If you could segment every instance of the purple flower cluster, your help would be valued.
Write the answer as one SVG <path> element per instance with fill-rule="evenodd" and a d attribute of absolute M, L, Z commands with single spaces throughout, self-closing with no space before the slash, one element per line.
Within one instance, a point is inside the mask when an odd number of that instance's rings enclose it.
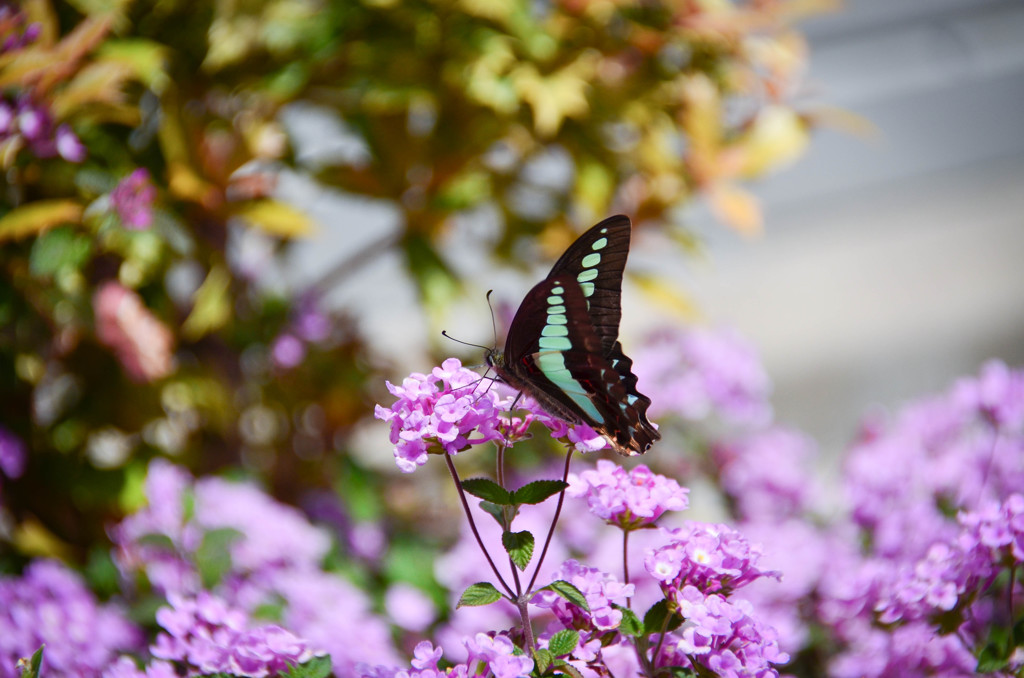
<path fill-rule="evenodd" d="M 677 600 L 680 614 L 686 621 L 678 631 L 665 635 L 666 651 L 654 660 L 658 666 L 689 666 L 698 665 L 724 678 L 777 676 L 775 665 L 787 663 L 790 659 L 788 654 L 780 650 L 774 629 L 764 625 L 752 616 L 752 606 L 745 600 L 730 600 L 718 594 L 707 594 L 690 585 L 681 588 Z"/>
<path fill-rule="evenodd" d="M 310 525 L 296 509 L 279 504 L 254 487 L 209 476 L 194 483 L 185 471 L 162 460 L 154 460 L 145 484 L 149 503 L 147 507 L 126 518 L 111 531 L 117 548 L 114 559 L 127 577 L 137 569 L 142 569 L 153 586 L 162 593 L 196 594 L 201 588 L 196 558 L 205 536 L 215 530 L 227 528 L 237 531 L 239 536 L 231 544 L 232 573 L 238 577 L 260 578 L 276 570 L 316 570 L 330 548 L 330 539 L 325 530 Z M 167 537 L 166 541 L 151 539 L 156 535 Z M 186 511 L 187 504 L 191 504 L 191 516 Z"/>
<path fill-rule="evenodd" d="M 938 676 L 951 678 L 977 675 L 977 659 L 956 635 L 941 635 L 932 624 L 924 622 L 911 622 L 888 628 L 873 626 L 862 619 L 856 618 L 848 622 L 846 649 L 830 662 L 829 674 L 835 678 L 851 678 L 903 676 L 911 677 Z"/>
<path fill-rule="evenodd" d="M 683 527 L 663 531 L 671 542 L 649 553 L 644 562 L 648 573 L 660 582 L 666 597 L 679 603 L 682 590 L 689 585 L 706 594 L 723 592 L 727 594 L 762 577 L 778 577 L 778 572 L 762 570 L 758 566 L 762 553 L 760 546 L 752 544 L 740 533 L 725 524 L 711 524 L 689 521 Z"/>
<path fill-rule="evenodd" d="M 974 512 L 961 514 L 958 519 L 961 526 L 965 528 L 960 540 L 960 546 L 967 552 L 986 559 L 995 566 L 1003 565 L 1008 566 L 1024 564 L 1024 495 L 1014 493 L 1000 505 L 993 502 Z"/>
<path fill-rule="evenodd" d="M 808 480 L 809 463 L 816 451 L 812 440 L 802 433 L 779 427 L 769 427 L 735 439 L 719 442 L 712 445 L 712 458 L 718 470 L 721 487 L 734 503 L 738 517 L 745 520 L 781 520 L 791 516 L 800 515 L 814 504 L 815 485 Z"/>
<path fill-rule="evenodd" d="M 141 633 L 115 606 L 99 604 L 80 577 L 55 561 L 36 560 L 29 565 L 21 577 L 0 577 L 0 678 L 13 678 L 18 675 L 15 667 L 19 658 L 31 656 L 41 645 L 46 644 L 43 667 L 46 676 L 89 677 L 99 675 L 118 653 L 137 649 L 142 641 Z"/>
<path fill-rule="evenodd" d="M 156 189 L 149 173 L 145 168 L 138 168 L 120 181 L 110 194 L 111 205 L 125 228 L 132 230 L 145 230 L 151 226 L 153 219 L 153 203 L 156 197 Z"/>
<path fill-rule="evenodd" d="M 58 156 L 69 162 L 78 163 L 86 158 L 86 149 L 72 130 L 67 124 L 56 125 L 49 109 L 45 104 L 34 101 L 30 96 L 24 94 L 15 98 L 0 97 L 0 148 L 18 150 L 25 147 L 38 158 L 50 158 Z M 8 149 L 4 154 L 12 154 Z"/>
<path fill-rule="evenodd" d="M 822 587 L 827 594 L 823 602 L 823 611 L 830 622 L 841 623 L 853 613 L 871 611 L 882 624 L 920 620 L 952 610 L 962 601 L 974 599 L 983 593 L 1001 566 L 1008 567 L 1021 563 L 1024 550 L 1024 496 L 1014 493 L 1001 505 L 992 503 L 977 511 L 960 514 L 958 521 L 961 530 L 949 541 L 935 541 L 920 558 L 905 561 L 867 557 L 843 584 L 827 584 Z"/>
<path fill-rule="evenodd" d="M 585 597 L 589 608 L 589 612 L 578 607 L 551 591 L 540 591 L 531 602 L 538 607 L 550 610 L 564 627 L 584 631 L 608 631 L 618 627 L 622 619 L 622 612 L 614 608 L 613 604 L 624 605 L 634 592 L 634 585 L 618 582 L 615 577 L 598 569 L 584 566 L 574 560 L 567 560 L 555 575 L 554 580 L 564 580 L 575 586 Z"/>
<path fill-rule="evenodd" d="M 525 655 L 516 653 L 516 647 L 507 636 L 479 633 L 472 637 L 466 637 L 463 641 L 468 657 L 466 661 L 443 670 L 438 667 L 443 654 L 442 649 L 427 641 L 420 642 L 414 649 L 414 657 L 411 663 L 413 671 L 380 665 L 359 667 L 357 675 L 363 678 L 468 678 L 476 676 L 487 676 L 491 678 L 526 678 L 534 668 L 534 661 Z"/>
<path fill-rule="evenodd" d="M 240 677 L 263 678 L 283 672 L 291 666 L 307 662 L 316 654 L 306 641 L 276 625 L 250 626 L 246 612 L 232 608 L 223 601 L 203 591 L 196 598 L 187 598 L 173 594 L 169 596 L 170 607 L 164 607 L 157 611 L 157 622 L 165 630 L 157 636 L 155 645 L 151 649 L 153 656 L 163 660 L 179 662 L 202 673 L 226 672 Z"/>
<path fill-rule="evenodd" d="M 115 560 L 127 580 L 142 571 L 156 590 L 174 600 L 192 600 L 211 593 L 248 616 L 272 603 L 278 610 L 281 623 L 313 647 L 330 652 L 335 670 L 342 674 L 361 662 L 396 657 L 387 624 L 373 613 L 367 595 L 342 578 L 320 568 L 332 544 L 327 530 L 311 525 L 298 510 L 278 503 L 253 486 L 210 477 L 195 481 L 183 470 L 159 459 L 152 462 L 145 486 L 150 505 L 130 516 L 111 531 L 116 545 Z M 200 571 L 204 543 L 214 534 L 229 534 L 230 569 L 213 590 L 204 593 Z M 272 634 L 271 640 L 282 638 Z"/>
<path fill-rule="evenodd" d="M 846 543 L 832 545 L 829 576 L 820 578 L 817 593 L 816 617 L 841 643 L 842 649 L 832 662 L 831 672 L 837 676 L 958 675 L 974 673 L 976 649 L 987 640 L 986 624 L 993 623 L 1007 593 L 998 576 L 1021 561 L 1024 503 L 1018 489 L 1024 484 L 1024 373 L 990 362 L 976 378 L 962 380 L 946 393 L 908 406 L 890 425 L 869 421 L 847 459 L 847 476 L 854 523 L 846 530 Z"/>
<path fill-rule="evenodd" d="M 935 541 L 950 542 L 959 531 L 949 512 L 949 508 L 971 510 L 989 501 L 999 502 L 1024 486 L 1024 371 L 1012 372 L 999 362 L 986 365 L 977 379 L 962 379 L 946 394 L 908 406 L 889 427 L 871 422 L 850 452 L 846 464 L 846 479 L 856 522 L 868 532 L 877 555 L 910 560 L 921 557 Z"/>
<path fill-rule="evenodd" d="M 675 415 L 693 423 L 714 417 L 732 426 L 758 426 L 771 419 L 771 409 L 767 399 L 770 391 L 770 382 L 752 347 L 735 332 L 705 329 L 673 329 L 657 332 L 634 353 L 634 371 L 644 392 L 653 400 L 648 413 L 653 417 Z"/>
<path fill-rule="evenodd" d="M 527 395 L 518 399 L 518 406 L 527 411 L 526 417 L 509 419 L 500 415 L 516 399 L 502 383 L 484 383 L 478 374 L 463 367 L 458 359 L 449 358 L 429 374 L 413 373 L 399 387 L 387 381 L 387 389 L 399 399 L 388 409 L 378 404 L 375 409 L 375 418 L 391 423 L 391 440 L 397 465 L 404 472 L 408 473 L 425 464 L 429 453 L 455 455 L 473 445 L 495 440 L 510 444 L 528 435 L 527 430 L 534 421 L 540 422 L 551 431 L 552 437 L 568 439 L 580 452 L 595 451 L 607 447 L 607 441 L 586 425 L 571 426 L 545 412 Z"/>
<path fill-rule="evenodd" d="M 652 472 L 642 464 L 628 472 L 616 463 L 602 459 L 597 462 L 596 469 L 569 475 L 567 496 L 586 499 L 590 511 L 599 518 L 624 530 L 633 530 L 653 524 L 666 510 L 685 510 L 688 506 L 688 489 L 682 487 L 674 480 Z"/>
<path fill-rule="evenodd" d="M 400 387 L 387 382 L 387 389 L 399 399 L 389 408 L 376 405 L 375 417 L 391 423 L 391 442 L 395 445 L 394 454 L 398 468 L 407 473 L 426 463 L 428 453 L 457 454 L 471 445 L 499 439 L 497 395 L 493 390 L 481 386 L 480 376 L 461 366 L 459 359 L 451 358 L 432 370 L 430 375 L 415 373 L 406 378 Z"/>
<path fill-rule="evenodd" d="M 646 571 L 660 583 L 664 595 L 684 621 L 683 627 L 665 636 L 666 652 L 652 659 L 659 666 L 703 667 L 720 676 L 777 676 L 774 665 L 787 663 L 791 657 L 779 647 L 777 631 L 753 614 L 753 607 L 748 601 L 729 597 L 735 590 L 767 577 L 779 578 L 779 573 L 760 569 L 761 550 L 729 526 L 689 522 L 683 528 L 661 531 L 670 539 L 670 543 L 650 551 L 645 560 Z"/>

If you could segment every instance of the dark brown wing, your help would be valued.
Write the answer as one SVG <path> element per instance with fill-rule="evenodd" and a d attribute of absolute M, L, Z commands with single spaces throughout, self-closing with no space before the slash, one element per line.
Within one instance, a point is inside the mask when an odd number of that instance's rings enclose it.
<path fill-rule="evenodd" d="M 503 357 L 495 366 L 504 380 L 534 397 L 550 413 L 572 422 L 585 422 L 608 439 L 619 454 L 633 455 L 645 452 L 660 436 L 645 416 L 650 400 L 635 390 L 636 378 L 630 371 L 631 362 L 622 353 L 617 341 L 613 344 L 610 358 L 605 358 L 601 349 L 601 340 L 591 322 L 585 292 L 571 274 L 550 275 L 527 294 L 513 321 Z"/>
<path fill-rule="evenodd" d="M 630 245 L 631 225 L 629 218 L 623 215 L 616 215 L 603 220 L 580 236 L 553 266 L 548 278 L 564 276 L 572 278 L 580 284 L 588 304 L 588 311 L 592 325 L 601 342 L 602 354 L 607 357 L 617 341 L 621 314 L 620 300 L 622 279 Z"/>

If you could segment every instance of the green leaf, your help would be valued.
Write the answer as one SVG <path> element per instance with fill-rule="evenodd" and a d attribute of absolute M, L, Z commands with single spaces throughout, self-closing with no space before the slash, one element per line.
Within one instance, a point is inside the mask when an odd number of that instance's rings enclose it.
<path fill-rule="evenodd" d="M 613 607 L 622 613 L 622 619 L 619 628 L 620 633 L 631 636 L 639 636 L 644 631 L 645 627 L 637 615 L 631 609 L 614 603 Z"/>
<path fill-rule="evenodd" d="M 484 500 L 500 506 L 505 506 L 512 505 L 512 500 L 509 492 L 496 483 L 486 478 L 473 478 L 462 481 L 463 489 L 470 494 Z"/>
<path fill-rule="evenodd" d="M 516 504 L 538 504 L 567 487 L 567 483 L 560 480 L 538 480 L 530 483 L 516 490 L 512 494 L 512 501 Z"/>
<path fill-rule="evenodd" d="M 44 200 L 29 203 L 8 212 L 0 218 L 0 242 L 19 239 L 31 235 L 41 233 L 55 226 L 70 223 L 76 224 L 80 222 L 83 210 L 82 205 L 70 200 Z"/>
<path fill-rule="evenodd" d="M 469 586 L 462 594 L 456 607 L 471 606 L 480 606 L 492 604 L 500 599 L 501 595 L 493 585 L 487 582 L 479 582 Z"/>
<path fill-rule="evenodd" d="M 212 589 L 232 567 L 232 561 L 230 551 L 231 544 L 242 536 L 241 532 L 232 528 L 218 528 L 205 533 L 196 553 L 196 560 L 202 582 L 205 588 Z"/>
<path fill-rule="evenodd" d="M 554 659 L 554 656 L 552 652 L 543 648 L 539 648 L 534 652 L 533 659 L 534 659 L 536 675 L 541 675 L 545 674 L 548 668 L 552 663 Z"/>
<path fill-rule="evenodd" d="M 665 627 L 666 618 L 669 614 L 667 603 L 663 598 L 657 602 L 648 609 L 644 616 L 643 623 L 643 632 L 645 636 L 654 633 L 660 633 L 674 630 L 681 625 L 682 620 L 678 615 L 672 614 Z"/>
<path fill-rule="evenodd" d="M 505 531 L 502 535 L 502 543 L 513 562 L 521 571 L 524 570 L 531 560 L 534 549 L 535 540 L 532 534 L 528 531 L 515 532 Z"/>
<path fill-rule="evenodd" d="M 467 209 L 490 197 L 491 193 L 490 177 L 488 173 L 481 171 L 466 171 L 452 178 L 446 185 L 442 187 L 435 199 L 435 206 L 454 211 Z"/>
<path fill-rule="evenodd" d="M 154 547 L 170 552 L 174 552 L 176 548 L 174 541 L 168 535 L 159 533 L 149 533 L 141 536 L 137 541 L 142 545 Z"/>
<path fill-rule="evenodd" d="M 19 672 L 19 678 L 39 678 L 41 663 L 45 644 L 37 649 L 30 658 L 22 658 L 18 660 L 16 668 Z"/>
<path fill-rule="evenodd" d="M 585 597 L 575 586 L 568 582 L 563 580 L 556 580 L 539 590 L 549 590 L 554 592 L 569 602 L 589 613 L 590 609 Z"/>
<path fill-rule="evenodd" d="M 36 276 L 52 276 L 64 270 L 81 268 L 91 253 L 91 241 L 87 236 L 76 232 L 71 227 L 60 227 L 43 234 L 33 243 L 29 259 L 31 273 Z"/>
<path fill-rule="evenodd" d="M 559 674 L 568 676 L 571 678 L 584 678 L 582 673 L 575 667 L 564 660 L 556 659 L 554 664 L 556 675 Z"/>
<path fill-rule="evenodd" d="M 978 658 L 978 663 L 975 671 L 980 674 L 987 674 L 1002 670 L 1008 663 L 1001 648 L 993 643 L 988 643 L 982 650 Z"/>
<path fill-rule="evenodd" d="M 281 674 L 281 678 L 326 678 L 331 675 L 332 669 L 332 664 L 330 655 L 324 655 L 320 656 L 316 656 L 304 663 L 290 667 L 285 673 Z"/>
<path fill-rule="evenodd" d="M 550 638 L 548 646 L 551 652 L 557 656 L 563 656 L 568 655 L 575 651 L 579 643 L 579 634 L 577 631 L 568 629 L 557 632 Z"/>
<path fill-rule="evenodd" d="M 508 530 L 508 521 L 506 518 L 506 513 L 513 507 L 503 507 L 487 501 L 482 501 L 480 504 L 480 508 L 492 516 L 504 530 Z"/>

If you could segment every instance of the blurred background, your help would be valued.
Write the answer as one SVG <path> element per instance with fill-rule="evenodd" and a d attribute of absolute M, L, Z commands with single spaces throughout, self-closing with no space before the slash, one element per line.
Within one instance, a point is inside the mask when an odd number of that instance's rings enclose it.
<path fill-rule="evenodd" d="M 855 416 L 876 405 L 889 408 L 920 394 L 938 390 L 993 357 L 1018 365 L 1024 360 L 1024 89 L 1024 6 L 1016 2 L 856 0 L 837 13 L 810 19 L 805 26 L 811 49 L 809 88 L 827 101 L 864 117 L 875 129 L 866 137 L 825 128 L 819 131 L 805 156 L 789 169 L 757 184 L 754 189 L 764 202 L 768 236 L 754 241 L 728 237 L 720 230 L 706 229 L 715 243 L 708 263 L 693 274 L 695 292 L 712 319 L 734 325 L 757 345 L 775 384 L 775 404 L 780 417 L 813 433 L 825 450 L 835 452 L 855 434 Z"/>
<path fill-rule="evenodd" d="M 804 157 L 749 187 L 763 203 L 765 234 L 747 237 L 725 228 L 700 199 L 688 205 L 677 218 L 705 245 L 701 255 L 680 263 L 666 243 L 639 235 L 630 264 L 654 269 L 692 296 L 699 322 L 734 327 L 755 344 L 775 385 L 773 401 L 780 420 L 809 432 L 833 460 L 855 435 L 860 417 L 876 408 L 890 409 L 920 394 L 938 390 L 994 357 L 1015 365 L 1024 361 L 1024 43 L 1024 7 L 1019 2 L 995 0 L 859 0 L 801 23 L 809 44 L 809 71 L 797 100 L 833 106 L 854 117 L 818 127 Z M 386 257 L 356 274 L 352 285 L 332 296 L 337 305 L 356 310 L 381 346 L 409 369 L 422 369 L 421 347 L 434 338 L 423 322 L 413 289 L 401 287 L 401 261 Z M 298 246 L 288 274 L 295 285 L 315 278 L 383 231 L 398 228 L 399 213 L 386 205 L 306 193 L 316 202 L 317 218 L 327 226 L 316 239 Z M 531 284 L 544 275 L 551 260 L 536 262 L 530 275 L 511 277 L 486 266 L 466 267 L 471 290 L 446 327 L 466 340 L 490 344 L 490 323 L 482 297 L 492 287 L 498 299 L 514 305 Z M 635 337 L 664 320 L 664 312 L 627 282 L 623 334 Z M 335 128 L 300 114 L 296 132 L 318 145 Z M 464 231 L 474 238 L 499 229 L 478 213 Z M 446 251 L 459 258 L 461 246 L 453 236 Z M 547 171 L 564 176 L 556 160 Z"/>
<path fill-rule="evenodd" d="M 89 596 L 122 598 L 150 639 L 160 632 L 153 612 L 166 601 L 165 559 L 254 615 L 285 620 L 313 597 L 325 621 L 293 619 L 296 631 L 328 638 L 339 676 L 366 659 L 390 664 L 426 630 L 453 632 L 455 593 L 480 573 L 460 555 L 459 499 L 423 416 L 436 392 L 411 405 L 389 386 L 454 356 L 480 367 L 484 351 L 442 339 L 441 330 L 485 348 L 500 343 L 519 302 L 581 231 L 611 214 L 628 213 L 635 226 L 623 290 L 622 342 L 664 435 L 655 453 L 632 459 L 692 487 L 693 517 L 730 520 L 805 518 L 812 533 L 842 500 L 897 519 L 888 533 L 900 542 L 926 505 L 939 534 L 953 535 L 950 497 L 1003 498 L 1020 487 L 1016 438 L 1001 455 L 978 431 L 1018 430 L 1020 376 L 984 361 L 1024 362 L 1024 5 L 1006 0 L 736 0 L 249 0 L 245 2 L 0 0 L 0 576 L 13 592 L 38 560 L 55 559 L 84 576 Z M 794 614 L 833 575 L 834 544 L 796 532 L 778 542 L 809 578 L 779 605 Z M 323 581 L 270 606 L 237 592 L 301 543 L 315 546 L 285 583 Z M 541 432 L 517 445 L 506 461 L 516 482 L 560 471 L 564 448 Z M 823 628 L 811 617 L 791 641 L 798 675 L 822 675 L 838 640 L 802 630 Z M 902 418 L 873 417 L 974 373 L 982 376 L 935 408 Z M 848 493 L 822 492 L 810 464 L 835 470 L 849 446 Z M 494 452 L 466 446 L 455 462 L 466 476 L 493 473 Z M 256 566 L 238 559 L 233 528 L 268 541 Z M 425 601 L 423 618 L 412 624 L 386 598 L 410 590 Z M 9 651 L 8 667 L 44 642 L 73 659 L 85 653 L 41 636 Z M 150 539 L 194 522 L 196 545 Z M 986 635 L 967 641 L 949 634 L 973 664 Z M 852 561 L 875 542 L 846 530 Z M 192 488 L 216 499 L 192 516 Z M 822 549 L 818 562 L 786 544 Z M 99 675 L 113 653 L 88 670 L 66 675 Z M 865 416 L 871 432 L 849 448 Z M 572 548 L 584 554 L 595 542 L 583 535 Z M 374 610 L 376 626 L 349 610 Z M 882 469 L 874 454 L 904 462 Z M 919 492 L 902 492 L 918 470 Z M 264 514 L 289 516 L 269 529 Z M 501 628 L 502 620 L 461 629 Z"/>

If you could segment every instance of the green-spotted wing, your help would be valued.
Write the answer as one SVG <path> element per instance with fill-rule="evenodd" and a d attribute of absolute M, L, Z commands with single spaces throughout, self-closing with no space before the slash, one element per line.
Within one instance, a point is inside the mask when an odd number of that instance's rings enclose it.
<path fill-rule="evenodd" d="M 623 354 L 618 340 L 621 282 L 630 242 L 631 223 L 627 217 L 620 215 L 605 219 L 578 238 L 556 263 L 549 274 L 526 295 L 511 324 L 504 351 L 490 350 L 486 359 L 502 380 L 532 396 L 550 413 L 573 423 L 584 422 L 606 438 L 617 452 L 626 455 L 643 454 L 661 436 L 645 416 L 650 399 L 636 391 L 637 377 L 631 373 L 631 360 Z"/>

